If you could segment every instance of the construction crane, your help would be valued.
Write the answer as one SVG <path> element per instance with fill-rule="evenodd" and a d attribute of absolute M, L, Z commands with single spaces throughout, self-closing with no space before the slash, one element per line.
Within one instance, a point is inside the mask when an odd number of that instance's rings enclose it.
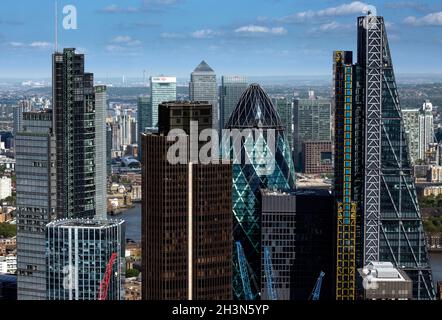
<path fill-rule="evenodd" d="M 245 257 L 243 248 L 240 242 L 238 241 L 237 240 L 236 244 L 238 260 L 243 288 L 244 293 L 246 301 L 247 300 L 253 300 L 253 296 L 250 285 L 250 281 L 248 272 L 247 267 L 247 262 Z"/>
<path fill-rule="evenodd" d="M 325 275 L 326 274 L 322 271 L 321 271 L 319 276 L 317 280 L 314 288 L 310 296 L 310 299 L 313 300 L 319 300 L 320 296 L 321 287 L 322 283 L 322 280 Z"/>
<path fill-rule="evenodd" d="M 109 260 L 102 280 L 99 287 L 98 294 L 98 300 L 105 300 L 107 299 L 108 291 L 109 284 L 112 273 L 113 265 L 117 257 L 117 253 L 112 253 L 112 254 Z"/>
<path fill-rule="evenodd" d="M 274 276 L 272 263 L 271 261 L 270 252 L 268 247 L 264 247 L 264 266 L 266 279 L 266 283 L 268 296 L 271 300 L 277 300 L 277 296 L 276 289 L 274 285 L 274 280 L 273 276 Z"/>

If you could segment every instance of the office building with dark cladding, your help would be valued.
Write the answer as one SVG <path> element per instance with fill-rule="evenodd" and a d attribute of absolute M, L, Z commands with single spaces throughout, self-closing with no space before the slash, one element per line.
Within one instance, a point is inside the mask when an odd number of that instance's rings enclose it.
<path fill-rule="evenodd" d="M 308 300 L 321 270 L 325 273 L 322 283 L 320 300 L 330 300 L 334 298 L 334 228 L 333 197 L 328 190 L 299 190 L 295 192 L 282 192 L 266 189 L 261 191 L 262 230 L 261 241 L 262 250 L 261 257 L 261 299 L 266 300 L 271 298 L 268 280 L 270 276 L 265 271 L 267 262 L 264 256 L 265 248 L 269 252 L 271 267 L 273 271 L 272 280 L 274 292 L 278 300 Z"/>
<path fill-rule="evenodd" d="M 54 123 L 53 127 L 56 138 L 57 197 L 57 214 L 59 218 L 94 218 L 96 209 L 95 199 L 95 99 L 92 73 L 84 73 L 84 54 L 77 54 L 74 48 L 63 49 L 63 53 L 57 52 L 53 54 L 53 119 Z"/>
<path fill-rule="evenodd" d="M 141 135 L 142 149 L 142 298 L 149 300 L 227 300 L 232 298 L 232 207 L 231 196 L 232 168 L 230 163 L 214 163 L 204 164 L 190 161 L 189 151 L 191 150 L 190 121 L 195 120 L 200 123 L 196 135 L 204 129 L 212 127 L 211 116 L 212 107 L 209 103 L 195 102 L 169 102 L 160 104 L 158 134 L 146 133 Z M 181 147 L 180 152 L 185 152 L 184 161 L 175 165 L 168 160 L 167 155 L 172 146 Z M 179 141 L 168 141 L 168 131 L 181 128 L 182 134 L 178 136 Z M 193 148 L 198 151 L 198 143 Z"/>

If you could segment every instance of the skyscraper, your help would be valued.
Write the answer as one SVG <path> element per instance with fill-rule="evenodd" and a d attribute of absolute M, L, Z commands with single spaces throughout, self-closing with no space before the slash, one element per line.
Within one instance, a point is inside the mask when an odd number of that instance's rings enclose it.
<path fill-rule="evenodd" d="M 146 96 L 140 96 L 139 98 L 138 96 L 137 110 L 138 132 L 138 137 L 137 137 L 139 153 L 139 160 L 141 160 L 141 140 L 140 135 L 146 131 L 146 128 L 151 127 L 152 121 L 152 109 L 150 103 L 150 97 Z"/>
<path fill-rule="evenodd" d="M 307 99 L 295 99 L 293 108 L 294 116 L 294 143 L 293 141 L 294 156 L 293 154 L 296 170 L 302 170 L 302 143 L 308 140 L 313 141 L 331 141 L 331 101 L 324 99 L 320 99 L 315 96 L 313 92 L 310 92 L 310 97 Z"/>
<path fill-rule="evenodd" d="M 160 104 L 158 134 L 146 133 L 142 135 L 142 243 L 142 299 L 157 300 L 169 299 L 174 300 L 202 300 L 232 299 L 232 232 L 231 195 L 232 169 L 231 164 L 216 163 L 202 164 L 197 161 L 192 163 L 190 153 L 199 151 L 198 142 L 195 146 L 191 134 L 190 121 L 198 121 L 198 133 L 212 126 L 211 115 L 212 106 L 206 102 L 167 102 Z M 172 164 L 167 158 L 170 148 L 177 145 L 183 148 L 179 152 L 185 152 L 184 163 Z M 168 141 L 167 135 L 171 129 L 183 129 L 183 134 L 179 136 L 179 142 Z"/>
<path fill-rule="evenodd" d="M 404 123 L 404 127 L 410 152 L 410 156 L 413 164 L 416 164 L 417 161 L 428 162 L 429 158 L 430 158 L 428 152 L 432 146 L 436 141 L 434 129 L 433 114 L 433 104 L 427 99 L 423 104 L 422 108 L 418 109 L 408 109 L 402 110 L 402 114 Z"/>
<path fill-rule="evenodd" d="M 218 131 L 219 125 L 219 119 L 218 96 L 218 91 L 217 86 L 216 75 L 213 69 L 203 60 L 195 69 L 191 74 L 191 79 L 189 85 L 189 95 L 191 101 L 205 101 L 209 102 L 212 106 L 212 127 Z"/>
<path fill-rule="evenodd" d="M 419 153 L 420 159 L 426 159 L 426 152 L 428 151 L 430 144 L 435 143 L 435 138 L 433 116 L 433 107 L 432 103 L 427 99 L 422 106 L 422 113 L 419 118 L 420 122 L 419 127 L 420 128 L 419 132 L 419 136 L 420 144 Z"/>
<path fill-rule="evenodd" d="M 234 221 L 234 241 L 240 241 L 244 249 L 245 257 L 251 269 L 250 279 L 256 281 L 258 288 L 252 288 L 252 293 L 255 298 L 259 297 L 261 278 L 261 228 L 260 189 L 264 188 L 285 191 L 293 191 L 295 187 L 295 172 L 289 146 L 284 134 L 284 128 L 279 116 L 269 97 L 258 84 L 252 84 L 242 95 L 226 126 L 233 133 L 228 137 L 223 136 L 223 153 L 231 158 L 233 162 L 233 183 L 232 194 Z M 233 289 L 235 298 L 241 299 L 245 298 L 240 272 L 237 253 L 235 253 L 233 259 L 234 268 Z M 235 130 L 239 130 L 239 135 L 233 134 Z"/>
<path fill-rule="evenodd" d="M 95 89 L 95 164 L 95 198 L 96 210 L 95 219 L 106 219 L 107 215 L 107 140 L 106 127 L 107 105 L 107 91 L 106 86 L 96 86 Z"/>
<path fill-rule="evenodd" d="M 420 121 L 421 109 L 405 109 L 401 111 L 404 123 L 404 128 L 408 146 L 410 153 L 410 159 L 412 164 L 416 164 L 416 161 L 423 160 L 421 157 L 422 153 L 419 151 L 421 150 L 420 145 L 421 141 L 420 136 Z"/>
<path fill-rule="evenodd" d="M 84 55 L 76 53 L 74 48 L 67 48 L 61 53 L 57 52 L 53 54 L 53 126 L 56 137 L 57 157 L 57 214 L 59 218 L 91 218 L 95 216 L 95 140 L 95 99 L 93 83 L 93 74 L 84 72 Z"/>
<path fill-rule="evenodd" d="M 412 172 L 391 56 L 383 17 L 367 16 L 358 18 L 358 62 L 353 66 L 351 52 L 335 52 L 336 145 L 335 164 L 336 162 L 335 187 L 338 220 L 337 292 L 337 299 L 355 299 L 355 265 L 358 269 L 371 262 L 391 262 L 396 267 L 406 272 L 413 282 L 413 298 L 418 299 L 433 299 L 435 294 L 422 223 Z"/>
<path fill-rule="evenodd" d="M 110 123 L 106 123 L 106 170 L 107 176 L 110 176 L 112 172 L 111 168 L 112 164 L 112 127 Z"/>
<path fill-rule="evenodd" d="M 47 275 L 47 300 L 97 300 L 101 283 L 105 274 L 106 268 L 114 252 L 116 257 L 112 265 L 112 270 L 109 281 L 107 300 L 124 300 L 124 292 L 123 283 L 125 268 L 124 262 L 125 256 L 125 226 L 122 220 L 69 219 L 68 219 L 63 219 L 50 222 L 46 227 Z"/>
<path fill-rule="evenodd" d="M 46 294 L 45 225 L 55 217 L 56 197 L 55 154 L 56 154 L 55 137 L 52 130 L 52 111 L 23 113 L 23 123 L 22 130 L 16 133 L 16 184 L 17 198 L 16 202 L 17 222 L 17 258 L 18 300 L 46 300 Z"/>
<path fill-rule="evenodd" d="M 220 123 L 219 128 L 224 129 L 230 116 L 234 110 L 241 96 L 248 86 L 246 77 L 240 76 L 222 76 L 221 78 L 220 95 Z"/>
<path fill-rule="evenodd" d="M 149 127 L 157 127 L 158 119 L 158 111 L 159 105 L 163 102 L 176 100 L 176 77 L 158 76 L 160 77 L 150 77 L 150 88 L 151 92 L 150 95 L 150 101 L 152 122 L 149 125 Z"/>
<path fill-rule="evenodd" d="M 293 121 L 294 121 L 293 102 L 291 98 L 285 97 L 278 97 L 272 99 L 272 101 L 277 110 L 284 128 L 287 142 L 288 141 L 290 149 L 293 153 L 293 128 L 294 130 Z"/>

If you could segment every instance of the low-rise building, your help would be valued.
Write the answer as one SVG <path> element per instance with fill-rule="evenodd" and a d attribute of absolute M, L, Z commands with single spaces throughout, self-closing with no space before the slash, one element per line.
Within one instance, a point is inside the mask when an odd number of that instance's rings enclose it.
<path fill-rule="evenodd" d="M 125 288 L 125 300 L 141 300 L 141 282 L 142 281 L 137 278 L 127 278 L 124 286 Z"/>
<path fill-rule="evenodd" d="M 0 200 L 2 200 L 12 195 L 12 189 L 11 178 L 9 177 L 4 176 L 0 178 Z"/>
<path fill-rule="evenodd" d="M 367 300 L 408 300 L 412 299 L 413 292 L 412 289 L 412 281 L 403 270 L 395 268 L 391 262 L 372 262 L 362 269 L 358 269 L 357 277 L 358 291 L 360 298 Z"/>
<path fill-rule="evenodd" d="M 0 274 L 15 274 L 17 270 L 17 259 L 15 255 L 7 255 L 5 256 L 0 256 Z"/>
<path fill-rule="evenodd" d="M 16 237 L 14 237 L 10 238 L 0 239 L 0 256 L 5 256 L 13 253 L 16 252 Z"/>
<path fill-rule="evenodd" d="M 308 174 L 333 173 L 332 142 L 330 141 L 305 141 L 302 146 L 302 156 L 304 172 Z"/>

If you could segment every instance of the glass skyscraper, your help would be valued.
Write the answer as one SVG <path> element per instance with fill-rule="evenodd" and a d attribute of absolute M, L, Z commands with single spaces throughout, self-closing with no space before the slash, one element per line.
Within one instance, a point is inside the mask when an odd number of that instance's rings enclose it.
<path fill-rule="evenodd" d="M 241 96 L 248 86 L 246 77 L 242 76 L 221 76 L 220 97 L 220 129 L 225 128 L 225 127 Z"/>
<path fill-rule="evenodd" d="M 158 76 L 160 77 L 150 77 L 150 84 L 151 96 L 150 94 L 152 122 L 149 125 L 149 127 L 157 127 L 158 119 L 158 111 L 159 105 L 163 102 L 172 101 L 176 101 L 176 77 Z"/>
<path fill-rule="evenodd" d="M 52 130 L 52 110 L 38 112 L 26 112 L 22 114 L 22 130 L 15 135 L 16 151 L 16 186 L 17 196 L 16 203 L 17 225 L 17 258 L 18 300 L 46 300 L 46 271 L 45 248 L 45 225 L 55 218 L 56 198 L 55 152 L 55 136 Z"/>
<path fill-rule="evenodd" d="M 142 150 L 141 152 L 142 143 L 141 145 L 140 135 L 146 131 L 146 128 L 151 127 L 152 123 L 152 115 L 151 100 L 149 96 L 140 96 L 139 98 L 138 96 L 137 109 L 138 135 L 137 139 L 138 143 L 139 159 L 140 161 L 141 159 Z"/>
<path fill-rule="evenodd" d="M 93 218 L 95 214 L 95 101 L 93 82 L 93 73 L 84 73 L 84 55 L 76 53 L 74 48 L 67 48 L 61 53 L 53 53 L 53 119 L 57 153 L 56 157 L 57 179 L 57 217 L 62 218 Z"/>
<path fill-rule="evenodd" d="M 123 284 L 125 269 L 125 226 L 122 220 L 71 219 L 70 219 L 63 219 L 50 222 L 46 227 L 47 300 L 98 300 L 99 288 L 105 274 L 106 268 L 113 253 L 117 255 L 112 267 L 112 271 L 109 281 L 107 300 L 124 300 L 124 291 Z"/>
<path fill-rule="evenodd" d="M 293 152 L 293 102 L 291 98 L 287 97 L 277 97 L 272 99 L 272 101 L 277 110 L 284 128 L 286 139 L 289 145 L 291 151 Z"/>
<path fill-rule="evenodd" d="M 96 86 L 95 89 L 95 160 L 95 183 L 96 189 L 95 193 L 96 213 L 95 215 L 96 219 L 106 219 L 107 215 L 107 130 L 106 126 L 107 104 L 107 91 L 106 86 Z"/>
<path fill-rule="evenodd" d="M 312 95 L 307 99 L 295 99 L 293 111 L 294 113 L 294 140 L 293 144 L 294 152 L 294 160 L 297 170 L 302 170 L 302 144 L 306 141 L 331 141 L 331 104 L 330 100 L 320 99 Z"/>
<path fill-rule="evenodd" d="M 358 63 L 353 65 L 351 52 L 337 51 L 334 56 L 336 117 L 335 128 L 335 165 L 335 193 L 337 204 L 337 283 L 336 292 L 338 300 L 350 300 L 355 298 L 355 267 L 360 268 L 371 262 L 385 261 L 406 272 L 413 282 L 413 299 L 434 299 L 435 295 L 422 221 L 413 178 L 409 152 L 406 140 L 404 126 L 393 66 L 383 17 L 369 16 L 358 18 Z"/>
<path fill-rule="evenodd" d="M 191 74 L 191 80 L 189 84 L 189 95 L 191 101 L 206 101 L 212 105 L 212 128 L 218 130 L 219 124 L 218 92 L 217 87 L 216 75 L 213 69 L 203 60 L 195 69 Z"/>
<path fill-rule="evenodd" d="M 261 216 L 260 189 L 264 188 L 290 192 L 295 189 L 295 173 L 289 145 L 284 134 L 284 127 L 276 110 L 269 97 L 258 84 L 252 84 L 242 95 L 225 128 L 242 132 L 239 136 L 232 134 L 228 137 L 223 136 L 223 148 L 224 156 L 229 155 L 233 162 L 233 185 L 232 194 L 234 221 L 234 227 L 233 236 L 235 241 L 240 241 L 243 247 L 246 259 L 251 271 L 250 280 L 258 286 L 252 288 L 252 295 L 258 300 L 261 287 Z M 234 297 L 238 299 L 245 299 L 237 255 L 235 252 L 233 260 L 234 268 L 233 283 Z M 271 161 L 266 162 L 263 157 Z M 239 145 L 239 150 L 234 147 Z"/>

